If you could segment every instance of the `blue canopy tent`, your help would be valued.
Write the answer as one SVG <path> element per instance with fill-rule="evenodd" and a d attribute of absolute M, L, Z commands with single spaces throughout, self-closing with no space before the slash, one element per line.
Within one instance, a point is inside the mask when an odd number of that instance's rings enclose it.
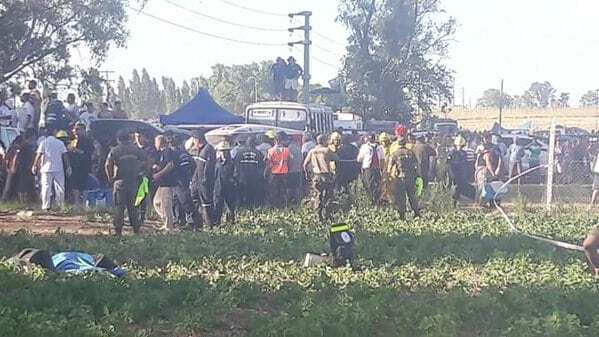
<path fill-rule="evenodd" d="M 201 89 L 199 93 L 189 102 L 171 114 L 160 116 L 160 121 L 162 125 L 223 125 L 243 123 L 244 119 L 231 113 L 220 106 L 212 97 L 206 89 Z"/>

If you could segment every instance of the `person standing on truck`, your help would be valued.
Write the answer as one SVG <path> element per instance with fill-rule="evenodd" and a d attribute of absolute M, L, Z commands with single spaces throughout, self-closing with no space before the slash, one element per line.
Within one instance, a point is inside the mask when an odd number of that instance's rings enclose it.
<path fill-rule="evenodd" d="M 276 62 L 272 65 L 270 70 L 273 79 L 274 87 L 275 99 L 282 100 L 284 97 L 285 88 L 287 76 L 287 64 L 283 58 L 277 56 Z"/>
<path fill-rule="evenodd" d="M 287 95 L 287 99 L 290 101 L 297 101 L 298 95 L 299 83 L 299 79 L 303 74 L 303 70 L 296 62 L 295 58 L 292 56 L 290 56 L 287 61 L 288 62 L 287 66 L 285 86 L 285 90 Z"/>

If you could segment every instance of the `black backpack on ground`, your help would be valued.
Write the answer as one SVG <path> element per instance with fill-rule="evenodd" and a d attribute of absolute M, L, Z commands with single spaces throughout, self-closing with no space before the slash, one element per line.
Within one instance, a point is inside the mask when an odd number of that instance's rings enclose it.
<path fill-rule="evenodd" d="M 336 224 L 331 227 L 329 243 L 330 243 L 330 253 L 332 257 L 332 266 L 337 267 L 345 266 L 348 264 L 353 266 L 353 263 L 356 257 L 355 250 L 355 236 L 351 230 L 350 226 L 345 224 Z"/>

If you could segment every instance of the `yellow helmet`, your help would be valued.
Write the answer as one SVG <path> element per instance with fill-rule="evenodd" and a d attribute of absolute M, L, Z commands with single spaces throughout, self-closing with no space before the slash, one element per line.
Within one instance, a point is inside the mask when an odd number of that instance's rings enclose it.
<path fill-rule="evenodd" d="M 265 136 L 269 138 L 270 139 L 275 139 L 277 134 L 276 134 L 275 130 L 271 129 L 270 128 L 267 132 L 266 130 Z"/>
<path fill-rule="evenodd" d="M 63 130 L 59 130 L 56 134 L 56 138 L 69 138 L 69 136 L 67 132 Z"/>
<path fill-rule="evenodd" d="M 217 144 L 215 149 L 218 151 L 227 151 L 231 150 L 231 146 L 229 142 L 227 141 L 223 141 L 218 144 Z"/>
<path fill-rule="evenodd" d="M 454 141 L 454 145 L 457 146 L 462 147 L 466 145 L 466 140 L 462 135 L 458 135 L 455 139 Z"/>
<path fill-rule="evenodd" d="M 330 137 L 330 140 L 331 142 L 340 141 L 342 140 L 342 137 L 340 133 L 338 132 L 333 132 Z"/>
<path fill-rule="evenodd" d="M 379 142 L 383 143 L 391 140 L 390 139 L 390 138 L 388 134 L 384 132 L 382 132 L 379 136 L 378 141 L 379 139 Z"/>

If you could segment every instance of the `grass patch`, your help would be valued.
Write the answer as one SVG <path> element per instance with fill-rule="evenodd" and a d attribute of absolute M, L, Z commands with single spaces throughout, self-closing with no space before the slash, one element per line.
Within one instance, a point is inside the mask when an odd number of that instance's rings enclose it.
<path fill-rule="evenodd" d="M 300 266 L 304 253 L 327 250 L 327 228 L 306 211 L 262 210 L 253 215 L 242 212 L 238 224 L 203 233 L 154 234 L 120 239 L 108 236 L 55 235 L 42 237 L 23 232 L 12 235 L 0 235 L 0 256 L 9 257 L 27 246 L 55 250 L 75 249 L 108 255 L 126 266 L 131 273 L 125 280 L 119 280 L 101 275 L 72 276 L 51 274 L 35 269 L 14 266 L 3 260 L 0 265 L 0 336 L 401 336 L 497 336 L 596 336 L 599 308 L 595 305 L 599 289 L 582 255 L 563 251 L 513 234 L 498 215 L 481 211 L 457 211 L 427 212 L 423 218 L 410 222 L 400 221 L 397 212 L 389 208 L 371 208 L 366 200 L 358 198 L 356 205 L 338 219 L 353 226 L 357 234 L 360 271 L 319 267 L 305 269 Z M 571 242 L 581 242 L 587 231 L 597 224 L 597 214 L 562 210 L 557 214 L 532 209 L 514 216 L 519 226 L 527 231 Z"/>

